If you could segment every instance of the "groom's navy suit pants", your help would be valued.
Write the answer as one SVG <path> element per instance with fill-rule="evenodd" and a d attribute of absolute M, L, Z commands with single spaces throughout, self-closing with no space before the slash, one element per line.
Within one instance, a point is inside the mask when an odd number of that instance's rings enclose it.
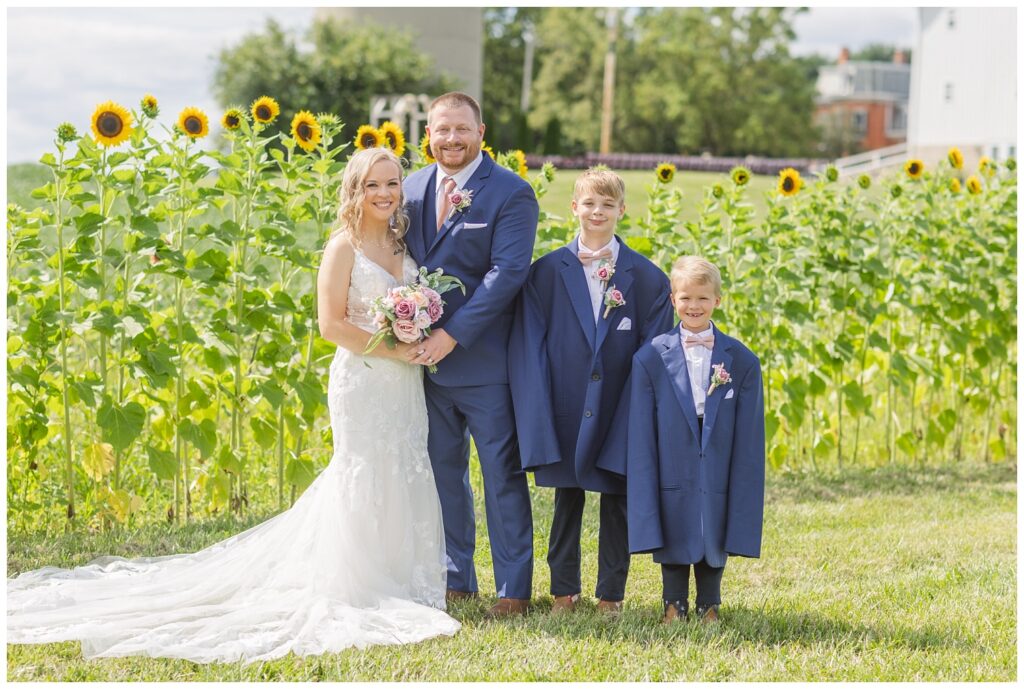
<path fill-rule="evenodd" d="M 428 379 L 424 382 L 429 420 L 429 451 L 442 508 L 448 559 L 448 588 L 460 591 L 475 592 L 478 586 L 473 560 L 475 545 L 475 516 L 469 469 L 470 433 L 475 441 L 483 477 L 484 499 L 496 589 L 500 597 L 527 599 L 531 598 L 533 556 L 532 521 L 527 477 L 521 468 L 513 416 L 513 408 L 508 386 L 499 384 L 448 388 Z"/>

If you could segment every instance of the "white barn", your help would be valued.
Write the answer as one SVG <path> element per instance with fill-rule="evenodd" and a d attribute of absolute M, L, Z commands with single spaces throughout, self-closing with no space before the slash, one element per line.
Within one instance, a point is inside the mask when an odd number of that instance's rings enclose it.
<path fill-rule="evenodd" d="M 963 8 L 919 8 L 919 31 L 912 62 L 907 143 L 909 154 L 931 165 L 944 158 L 949 147 L 958 146 L 964 154 L 966 168 L 971 169 L 983 154 L 997 160 L 1016 155 L 1017 89 L 1017 64 L 1016 49 L 1017 23 L 1016 8 Z"/>

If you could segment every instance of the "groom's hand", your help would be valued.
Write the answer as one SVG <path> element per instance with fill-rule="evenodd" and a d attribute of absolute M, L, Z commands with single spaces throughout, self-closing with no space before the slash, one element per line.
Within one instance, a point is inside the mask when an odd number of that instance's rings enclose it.
<path fill-rule="evenodd" d="M 437 365 L 452 351 L 457 344 L 456 340 L 449 335 L 442 329 L 435 329 L 431 335 L 410 350 L 411 363 L 422 365 Z"/>

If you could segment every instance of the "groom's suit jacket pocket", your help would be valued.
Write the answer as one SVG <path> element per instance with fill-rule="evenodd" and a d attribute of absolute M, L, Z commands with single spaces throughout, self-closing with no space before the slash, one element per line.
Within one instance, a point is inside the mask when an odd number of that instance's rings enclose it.
<path fill-rule="evenodd" d="M 462 225 L 462 229 L 467 230 L 473 230 L 487 228 L 489 223 L 482 223 L 464 222 Z"/>

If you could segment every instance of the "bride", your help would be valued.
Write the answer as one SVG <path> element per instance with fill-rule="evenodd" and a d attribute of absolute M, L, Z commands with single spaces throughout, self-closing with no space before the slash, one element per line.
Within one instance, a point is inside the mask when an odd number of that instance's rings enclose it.
<path fill-rule="evenodd" d="M 335 448 L 329 465 L 288 510 L 244 532 L 195 553 L 129 560 L 105 556 L 77 569 L 41 568 L 8 580 L 7 631 L 10 644 L 80 640 L 85 657 L 141 655 L 188 659 L 196 662 L 269 660 L 287 654 L 310 655 L 375 644 L 402 644 L 455 633 L 461 625 L 445 613 L 446 563 L 440 505 L 427 452 L 427 419 L 420 367 L 410 364 L 412 344 L 376 348 L 371 357 L 361 354 L 375 328 L 368 312 L 371 299 L 415 278 L 418 267 L 403 251 L 402 237 L 409 222 L 403 211 L 402 170 L 399 159 L 386 149 L 372 148 L 353 155 L 345 170 L 341 190 L 340 227 L 326 245 L 318 277 L 319 327 L 323 337 L 339 345 L 329 370 L 328 399 Z"/>

